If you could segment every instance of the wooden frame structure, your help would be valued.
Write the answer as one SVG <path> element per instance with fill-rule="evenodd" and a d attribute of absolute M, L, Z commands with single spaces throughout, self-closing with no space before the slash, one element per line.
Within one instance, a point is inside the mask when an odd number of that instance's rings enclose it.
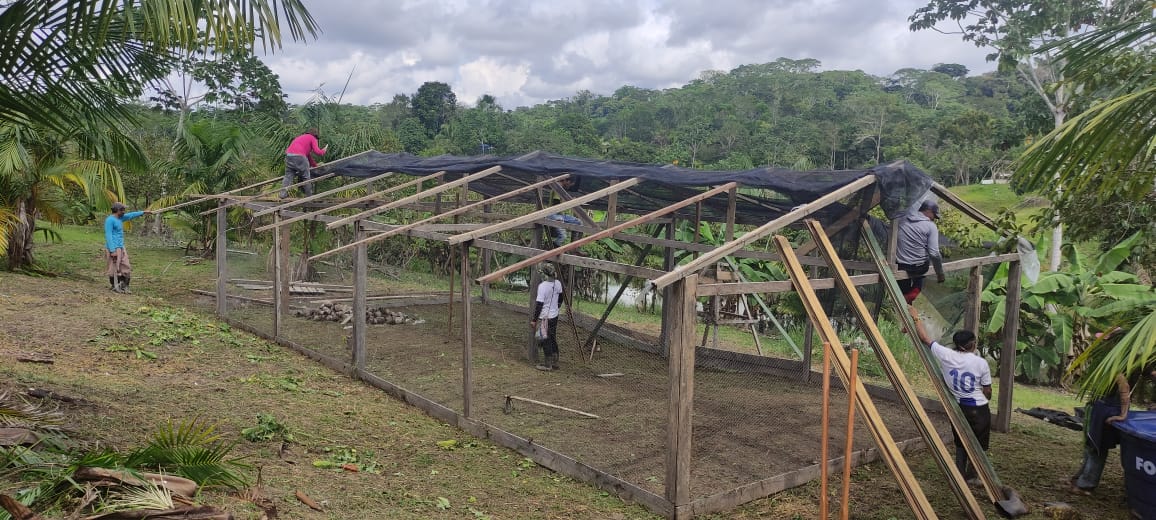
<path fill-rule="evenodd" d="M 681 201 L 626 220 L 617 202 L 620 193 L 644 194 L 650 181 L 635 178 L 619 179 L 585 195 L 571 196 L 556 182 L 565 176 L 522 178 L 505 175 L 499 167 L 490 167 L 450 180 L 444 172 L 432 173 L 352 200 L 331 198 L 345 189 L 401 176 L 389 171 L 303 199 L 277 201 L 239 194 L 241 188 L 218 196 L 217 219 L 217 314 L 241 328 L 257 332 L 413 404 L 435 417 L 519 451 L 546 467 L 618 493 L 672 519 L 729 509 L 818 477 L 818 465 L 697 499 L 691 494 L 691 447 L 695 366 L 708 366 L 721 355 L 745 356 L 705 351 L 696 337 L 695 303 L 699 298 L 795 291 L 813 296 L 816 289 L 840 289 L 864 310 L 854 286 L 892 283 L 907 276 L 894 270 L 894 245 L 885 252 L 872 248 L 875 263 L 838 260 L 822 226 L 810 225 L 815 241 L 794 249 L 779 233 L 835 203 L 859 197 L 860 209 L 833 222 L 833 230 L 854 230 L 864 225 L 867 211 L 879 203 L 879 188 L 873 175 L 865 176 L 797 207 L 736 238 L 736 202 L 744 197 L 735 182 L 704 188 Z M 664 292 L 661 345 L 646 347 L 667 358 L 669 380 L 665 494 L 659 495 L 476 419 L 472 401 L 473 285 L 482 284 L 482 301 L 490 304 L 487 285 L 516 270 L 545 261 L 645 279 L 652 289 Z M 367 247 L 370 243 L 402 235 L 444 242 L 457 257 L 462 279 L 446 299 L 461 301 L 462 413 L 457 412 L 406 390 L 365 370 L 366 350 Z M 354 241 L 314 255 L 311 261 L 346 250 L 353 250 L 353 329 L 348 360 L 335 359 L 289 341 L 281 332 L 289 309 L 289 228 L 299 221 L 323 222 L 329 229 L 352 225 Z M 271 231 L 275 250 L 273 332 L 267 335 L 228 318 L 226 212 L 235 206 L 272 217 L 272 222 L 258 227 L 255 231 Z M 698 277 L 704 268 L 734 257 L 781 260 L 790 266 L 790 281 L 711 283 Z M 717 248 L 675 240 L 672 231 L 675 220 L 701 219 L 703 200 L 727 197 L 726 242 Z M 1007 262 L 1014 278 L 1007 291 L 1008 308 L 1019 308 L 1018 255 L 996 255 L 945 262 L 944 271 L 969 271 L 968 328 L 979 323 L 979 267 Z M 631 265 L 571 254 L 584 244 L 609 237 L 642 245 L 647 253 L 659 247 L 666 261 L 663 269 L 643 267 L 641 260 Z M 1002 342 L 999 409 L 993 428 L 1005 432 L 1009 429 L 1017 318 L 1010 313 Z M 887 373 L 898 392 L 856 384 L 855 390 L 862 415 L 873 421 L 870 396 L 893 395 L 906 404 L 917 423 L 928 424 L 923 408 L 931 403 L 914 397 L 901 374 Z M 853 454 L 859 464 L 881 457 L 902 474 L 903 454 L 918 441 L 895 442 L 884 430 L 875 437 L 881 450 Z M 595 201 L 606 206 L 608 217 L 603 225 L 584 217 L 580 226 L 549 221 L 549 214 Z M 494 175 L 518 180 L 523 186 L 502 195 L 470 201 L 470 186 Z M 542 225 L 584 232 L 587 236 L 555 249 L 542 249 L 540 237 Z M 943 469 L 971 520 L 984 517 L 948 459 Z M 492 204 L 530 193 L 539 201 L 523 214 L 503 215 L 492 213 Z M 993 221 L 936 184 L 931 190 L 946 203 L 993 230 Z M 405 224 L 380 223 L 370 217 L 401 208 L 422 211 L 430 215 Z M 777 373 L 810 375 L 809 355 L 801 361 L 756 362 Z M 489 238 L 500 232 L 532 228 L 532 247 Z M 917 488 L 907 498 L 920 518 L 935 518 Z M 522 256 L 526 259 L 494 271 L 490 262 L 494 252 Z M 945 449 L 933 429 L 922 428 L 923 439 L 942 458 Z M 627 231 L 645 224 L 665 224 L 667 237 Z M 825 266 L 834 272 L 831 278 L 808 277 L 801 266 Z M 778 253 L 747 249 L 753 242 L 773 237 Z M 881 340 L 870 316 L 860 315 L 875 346 Z M 543 203 L 545 190 L 560 192 L 563 201 L 549 208 Z M 678 250 L 697 255 L 679 266 L 671 260 Z M 471 250 L 481 252 L 481 272 L 473 272 Z M 441 194 L 458 189 L 457 203 L 445 204 Z M 839 340 L 816 319 L 825 341 Z M 839 376 L 846 382 L 845 361 L 836 356 Z M 531 341 L 526 357 L 536 362 L 537 350 Z M 482 220 L 482 224 L 459 224 L 460 217 Z M 610 311 L 590 328 L 598 333 Z M 357 212 L 339 216 L 329 214 L 337 210 Z M 453 216 L 455 224 L 435 223 Z M 436 197 L 432 207 L 425 198 Z"/>

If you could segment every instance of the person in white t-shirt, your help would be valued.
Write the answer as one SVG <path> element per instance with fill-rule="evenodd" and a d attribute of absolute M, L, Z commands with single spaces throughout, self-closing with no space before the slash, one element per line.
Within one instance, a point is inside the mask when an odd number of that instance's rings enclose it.
<path fill-rule="evenodd" d="M 939 361 L 943 378 L 951 391 L 982 448 L 986 451 L 989 446 L 991 419 L 989 404 L 992 394 L 992 381 L 988 361 L 976 352 L 977 344 L 975 333 L 965 330 L 957 331 L 952 337 L 956 350 L 949 349 L 932 339 L 924 328 L 918 313 L 913 306 L 908 308 L 914 320 L 919 338 Z M 975 470 L 971 465 L 958 433 L 952 429 L 955 442 L 957 468 L 966 479 L 973 479 L 977 476 Z"/>
<path fill-rule="evenodd" d="M 541 325 L 541 321 L 546 320 L 546 338 L 540 341 L 544 352 L 544 361 L 534 368 L 546 371 L 558 370 L 558 347 L 556 334 L 560 306 L 562 301 L 563 289 L 561 282 L 556 279 L 554 268 L 549 264 L 542 264 L 540 270 L 543 280 L 538 284 L 535 308 L 532 314 L 530 323 L 535 329 Z"/>

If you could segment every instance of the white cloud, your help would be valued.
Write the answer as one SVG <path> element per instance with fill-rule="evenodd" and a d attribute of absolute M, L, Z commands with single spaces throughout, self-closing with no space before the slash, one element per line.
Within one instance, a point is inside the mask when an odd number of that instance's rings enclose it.
<path fill-rule="evenodd" d="M 563 2 L 532 0 L 331 0 L 307 1 L 324 34 L 309 44 L 291 43 L 265 61 L 279 75 L 291 102 L 303 102 L 320 86 L 328 95 L 337 95 L 354 69 L 343 101 L 355 103 L 387 102 L 396 94 L 413 94 L 424 81 L 448 82 L 461 101 L 470 105 L 483 94 L 493 94 L 506 109 L 568 97 L 583 89 L 606 95 L 626 84 L 644 88 L 667 88 L 685 84 L 705 70 L 728 70 L 743 64 L 771 62 L 780 57 L 819 59 L 825 69 L 858 69 L 881 76 L 905 67 L 926 68 L 941 62 L 965 64 L 975 74 L 993 69 L 984 60 L 985 51 L 952 36 L 929 31 L 910 33 L 907 17 L 927 0 L 588 0 Z"/>

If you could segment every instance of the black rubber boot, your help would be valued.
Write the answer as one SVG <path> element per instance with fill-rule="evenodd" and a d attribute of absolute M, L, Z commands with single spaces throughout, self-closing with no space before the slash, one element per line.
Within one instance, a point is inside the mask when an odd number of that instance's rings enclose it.
<path fill-rule="evenodd" d="M 118 282 L 117 281 L 117 277 L 113 276 L 109 276 L 108 278 L 110 283 L 110 290 L 114 291 L 115 292 L 119 292 Z"/>
<path fill-rule="evenodd" d="M 547 357 L 547 362 L 551 370 L 558 370 L 559 368 L 558 362 L 559 356 L 558 354 L 554 354 Z"/>

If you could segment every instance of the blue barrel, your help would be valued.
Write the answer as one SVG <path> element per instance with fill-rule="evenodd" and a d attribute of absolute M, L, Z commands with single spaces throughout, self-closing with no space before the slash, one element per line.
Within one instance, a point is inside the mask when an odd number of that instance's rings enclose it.
<path fill-rule="evenodd" d="M 1126 492 L 1128 504 L 1133 513 L 1143 520 L 1156 520 L 1156 411 L 1130 411 L 1128 420 L 1112 423 L 1121 433 L 1121 456 L 1124 472 Z"/>

